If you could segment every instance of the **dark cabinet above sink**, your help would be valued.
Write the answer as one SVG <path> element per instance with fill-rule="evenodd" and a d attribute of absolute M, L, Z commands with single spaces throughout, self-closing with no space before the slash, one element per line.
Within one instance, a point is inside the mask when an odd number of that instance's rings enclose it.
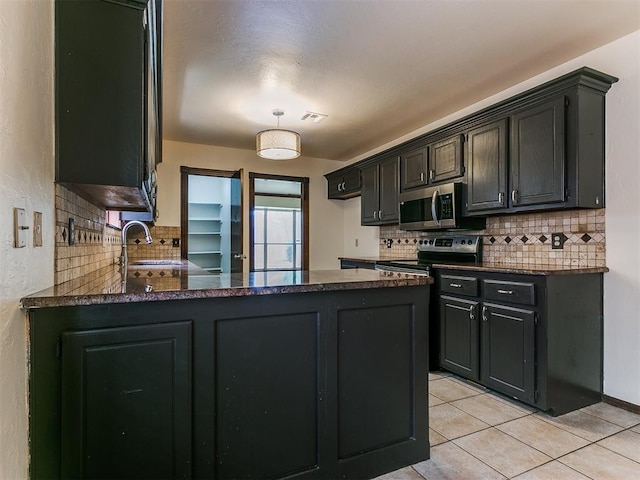
<path fill-rule="evenodd" d="M 160 115 L 161 0 L 137 1 L 65 0 L 55 2 L 56 106 L 56 181 L 95 204 L 109 210 L 152 211 L 155 205 L 155 168 L 160 159 Z"/>

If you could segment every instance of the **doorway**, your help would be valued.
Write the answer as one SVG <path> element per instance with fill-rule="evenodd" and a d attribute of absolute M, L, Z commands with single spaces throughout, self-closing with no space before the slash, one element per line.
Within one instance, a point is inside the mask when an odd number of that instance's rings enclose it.
<path fill-rule="evenodd" d="M 213 170 L 181 166 L 181 256 L 210 273 L 240 273 L 243 269 L 242 238 L 242 170 L 232 171 Z"/>
<path fill-rule="evenodd" d="M 251 272 L 274 271 L 297 271 L 309 269 L 309 195 L 308 190 L 309 178 L 261 174 L 250 172 L 250 268 Z"/>

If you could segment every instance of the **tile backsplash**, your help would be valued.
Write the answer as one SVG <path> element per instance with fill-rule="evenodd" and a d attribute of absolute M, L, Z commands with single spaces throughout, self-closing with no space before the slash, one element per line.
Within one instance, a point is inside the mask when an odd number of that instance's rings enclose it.
<path fill-rule="evenodd" d="M 158 226 L 150 227 L 150 232 L 153 240 L 153 244 L 146 244 L 144 238 L 144 232 L 142 228 L 138 226 L 132 226 L 127 233 L 127 245 L 129 261 L 141 259 L 165 259 L 178 260 L 181 258 L 180 237 L 181 227 Z M 178 241 L 177 246 L 173 246 L 174 239 Z"/>
<path fill-rule="evenodd" d="M 106 212 L 62 186 L 55 184 L 55 201 L 56 223 L 54 263 L 54 282 L 58 284 L 72 280 L 115 262 L 120 254 L 120 230 L 106 225 Z M 73 245 L 69 244 L 69 218 L 74 219 Z"/>
<path fill-rule="evenodd" d="M 118 263 L 121 252 L 121 230 L 108 225 L 106 211 L 90 203 L 64 187 L 55 184 L 55 200 L 56 222 L 54 264 L 54 280 L 56 285 L 73 280 L 112 264 Z M 127 240 L 129 260 L 156 258 L 161 259 L 180 259 L 180 247 L 173 247 L 173 239 L 180 239 L 180 227 L 155 226 L 150 228 L 153 242 L 150 246 L 144 242 L 143 228 L 133 227 L 128 231 Z M 69 244 L 69 218 L 74 219 L 73 245 Z M 104 290 L 109 291 L 112 286 L 108 285 Z"/>
<path fill-rule="evenodd" d="M 488 217 L 485 231 L 472 232 L 482 236 L 482 257 L 484 261 L 519 266 L 543 267 L 548 266 L 595 267 L 605 266 L 605 208 L 592 210 L 568 210 L 553 212 L 522 214 Z M 380 230 L 380 238 L 379 253 L 381 257 L 397 256 L 416 257 L 418 238 L 425 236 L 427 232 L 410 232 L 401 230 L 396 226 L 382 226 Z M 551 240 L 552 233 L 561 233 L 565 242 L 562 249 L 552 249 Z"/>

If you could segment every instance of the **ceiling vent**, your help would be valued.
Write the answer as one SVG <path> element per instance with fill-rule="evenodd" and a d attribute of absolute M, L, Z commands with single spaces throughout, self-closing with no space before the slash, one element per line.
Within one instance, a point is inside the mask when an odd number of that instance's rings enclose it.
<path fill-rule="evenodd" d="M 313 122 L 311 123 L 317 124 L 319 123 L 328 117 L 328 115 L 324 114 L 307 111 L 306 114 L 301 117 L 301 120 L 305 120 L 309 119 Z"/>

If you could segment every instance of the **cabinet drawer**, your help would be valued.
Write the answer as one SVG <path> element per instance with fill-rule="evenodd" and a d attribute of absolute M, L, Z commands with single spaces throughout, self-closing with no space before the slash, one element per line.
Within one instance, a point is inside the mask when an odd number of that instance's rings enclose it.
<path fill-rule="evenodd" d="M 452 293 L 469 296 L 478 296 L 478 279 L 474 277 L 446 275 L 442 275 L 440 288 L 441 292 Z"/>
<path fill-rule="evenodd" d="M 512 303 L 530 305 L 535 305 L 535 285 L 532 283 L 526 283 L 490 280 L 483 280 L 484 299 L 504 301 Z"/>

